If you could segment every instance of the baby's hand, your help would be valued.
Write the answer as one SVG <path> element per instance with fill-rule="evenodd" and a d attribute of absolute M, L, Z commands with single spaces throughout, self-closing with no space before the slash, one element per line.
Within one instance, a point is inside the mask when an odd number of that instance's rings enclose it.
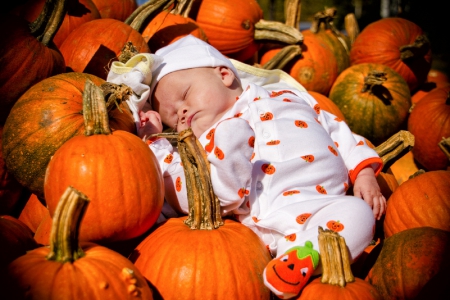
<path fill-rule="evenodd" d="M 146 112 L 140 111 L 139 112 L 140 122 L 139 127 L 137 131 L 138 136 L 141 138 L 148 137 L 149 135 L 162 132 L 163 125 L 162 124 L 159 113 L 155 111 L 150 110 Z"/>
<path fill-rule="evenodd" d="M 361 198 L 370 205 L 373 210 L 374 217 L 379 221 L 381 217 L 385 212 L 386 208 L 386 201 L 385 197 L 381 194 L 380 189 L 373 170 L 370 166 L 360 171 L 355 181 L 353 189 L 354 196 Z"/>

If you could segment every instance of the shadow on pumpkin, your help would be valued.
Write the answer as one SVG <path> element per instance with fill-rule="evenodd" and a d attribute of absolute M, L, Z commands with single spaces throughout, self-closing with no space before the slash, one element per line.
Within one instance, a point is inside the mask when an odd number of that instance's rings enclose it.
<path fill-rule="evenodd" d="M 91 74 L 106 80 L 110 67 L 111 63 L 114 61 L 118 61 L 118 57 L 117 57 L 115 52 L 101 44 L 93 56 L 92 56 L 83 70 L 74 70 L 70 65 L 66 66 L 66 72 L 81 72 Z M 79 62 L 74 62 L 77 63 Z"/>
<path fill-rule="evenodd" d="M 67 13 L 70 16 L 79 17 L 83 17 L 81 16 L 86 15 L 93 12 L 89 9 L 83 4 L 78 1 L 71 1 L 69 5 L 69 7 Z"/>
<path fill-rule="evenodd" d="M 381 85 L 374 85 L 371 89 L 371 93 L 375 95 L 378 98 L 386 105 L 391 105 L 392 100 L 393 102 L 393 97 L 389 90 L 385 87 Z"/>
<path fill-rule="evenodd" d="M 195 31 L 199 28 L 194 22 L 189 22 L 185 24 L 174 24 L 157 30 L 155 34 L 149 39 L 147 43 L 150 49 L 154 52 L 162 47 L 167 45 L 174 41 L 175 39 L 183 36 L 188 35 Z"/>

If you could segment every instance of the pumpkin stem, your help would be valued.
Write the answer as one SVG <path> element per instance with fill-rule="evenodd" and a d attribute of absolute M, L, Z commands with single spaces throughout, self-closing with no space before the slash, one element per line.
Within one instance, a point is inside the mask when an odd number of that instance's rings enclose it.
<path fill-rule="evenodd" d="M 29 24 L 29 27 L 32 35 L 36 37 L 38 41 L 39 41 L 47 47 L 53 39 L 60 27 L 64 19 L 68 9 L 68 2 L 72 0 L 46 0 L 42 10 L 37 19 Z"/>
<path fill-rule="evenodd" d="M 374 148 L 374 149 L 379 155 L 383 162 L 383 171 L 386 172 L 389 167 L 404 155 L 410 151 L 413 147 L 415 142 L 415 138 L 413 134 L 408 131 L 401 130 L 389 138 L 384 142 L 378 146 Z"/>
<path fill-rule="evenodd" d="M 139 6 L 123 23 L 130 25 L 134 29 L 141 33 L 152 19 L 161 12 L 170 8 L 174 4 L 175 0 L 150 0 L 145 3 Z"/>
<path fill-rule="evenodd" d="M 440 148 L 442 150 L 449 160 L 450 162 L 450 137 L 445 138 L 444 136 L 441 141 L 438 144 L 438 145 Z"/>
<path fill-rule="evenodd" d="M 210 175 L 209 163 L 206 158 L 206 154 L 198 140 L 193 133 L 191 127 L 179 133 L 178 138 L 178 148 L 185 172 L 185 177 L 188 196 L 189 208 L 188 218 L 184 222 L 192 229 L 213 229 L 223 225 L 220 209 L 220 203 L 213 190 Z"/>
<path fill-rule="evenodd" d="M 125 63 L 134 56 L 138 54 L 139 54 L 139 52 L 137 48 L 133 45 L 131 41 L 129 41 L 125 43 L 125 44 L 121 50 L 121 51 L 118 58 L 121 63 Z"/>
<path fill-rule="evenodd" d="M 82 193 L 74 188 L 69 186 L 62 195 L 57 206 L 53 219 L 53 223 L 50 235 L 50 251 L 46 258 L 46 259 L 63 263 L 67 262 L 71 263 L 84 256 L 84 253 L 79 245 L 79 231 L 81 223 L 90 200 Z"/>
<path fill-rule="evenodd" d="M 350 13 L 345 16 L 344 21 L 345 25 L 344 26 L 350 40 L 350 45 L 353 45 L 354 41 L 355 41 L 357 36 L 358 36 L 360 31 L 359 26 L 354 13 Z"/>
<path fill-rule="evenodd" d="M 108 113 L 106 107 L 105 99 L 101 88 L 95 85 L 91 80 L 87 79 L 85 85 L 83 93 L 83 113 L 85 128 L 85 135 L 88 136 L 96 134 L 111 134 L 111 131 L 109 125 Z"/>
<path fill-rule="evenodd" d="M 298 45 L 288 45 L 284 47 L 268 61 L 261 67 L 264 69 L 270 70 L 277 69 L 282 69 L 293 59 L 298 56 L 301 55 L 302 51 L 300 46 Z"/>
<path fill-rule="evenodd" d="M 177 2 L 175 6 L 171 11 L 171 13 L 178 15 L 180 15 L 186 18 L 189 18 L 190 13 L 194 3 L 197 0 L 177 0 Z"/>
<path fill-rule="evenodd" d="M 296 28 L 287 25 L 281 22 L 275 21 L 269 21 L 261 19 L 254 25 L 255 27 L 254 40 L 259 41 L 272 41 L 284 43 L 289 45 L 296 44 L 301 44 L 303 41 L 303 34 Z"/>
<path fill-rule="evenodd" d="M 428 52 L 430 48 L 430 43 L 428 39 L 425 35 L 419 35 L 416 39 L 413 44 L 401 46 L 399 49 L 400 51 L 400 59 L 406 63 L 416 58 L 424 57 Z"/>
<path fill-rule="evenodd" d="M 123 112 L 120 106 L 122 103 L 127 105 L 126 101 L 131 96 L 133 92 L 131 88 L 124 84 L 116 84 L 108 82 L 104 82 L 100 87 L 104 96 L 106 103 L 106 108 L 109 113 L 113 108 L 117 108 L 121 112 Z"/>
<path fill-rule="evenodd" d="M 295 27 L 293 28 L 298 28 L 300 22 L 301 10 L 301 0 L 285 0 L 284 4 L 285 20 L 285 24 L 288 26 Z"/>
<path fill-rule="evenodd" d="M 387 76 L 387 73 L 382 71 L 374 70 L 373 70 L 369 72 L 369 75 L 364 78 L 364 83 L 363 87 L 361 91 L 363 93 L 368 91 L 372 92 L 372 88 L 377 85 L 382 85 L 387 79 L 386 74 Z"/>
<path fill-rule="evenodd" d="M 351 271 L 349 255 L 345 240 L 339 233 L 327 229 L 325 230 L 319 226 L 319 234 L 318 239 L 321 262 L 323 270 L 321 278 L 321 282 L 326 284 L 337 285 L 343 287 L 348 283 L 356 281 Z"/>

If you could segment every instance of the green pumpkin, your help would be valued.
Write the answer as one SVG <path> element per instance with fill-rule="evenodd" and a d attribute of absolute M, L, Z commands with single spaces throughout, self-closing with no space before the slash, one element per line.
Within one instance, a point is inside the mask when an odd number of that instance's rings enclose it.
<path fill-rule="evenodd" d="M 334 82 L 329 94 L 329 98 L 338 106 L 344 115 L 349 126 L 352 131 L 368 139 L 375 145 L 379 145 L 401 129 L 405 129 L 411 103 L 411 96 L 409 88 L 405 80 L 396 71 L 382 64 L 364 63 L 362 64 L 352 65 L 341 73 Z"/>

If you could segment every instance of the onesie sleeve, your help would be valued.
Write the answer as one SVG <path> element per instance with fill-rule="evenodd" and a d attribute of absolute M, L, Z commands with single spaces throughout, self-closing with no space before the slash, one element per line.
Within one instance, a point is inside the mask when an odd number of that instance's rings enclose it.
<path fill-rule="evenodd" d="M 383 164 L 381 159 L 374 149 L 368 145 L 364 137 L 358 135 L 352 132 L 350 128 L 345 121 L 330 113 L 320 108 L 320 106 L 312 96 L 303 91 L 302 95 L 315 111 L 317 115 L 317 119 L 329 134 L 339 152 L 343 158 L 347 168 L 349 177 L 353 184 L 359 172 L 366 167 L 371 167 L 374 171 L 377 176 L 382 168 Z"/>
<path fill-rule="evenodd" d="M 165 200 L 174 210 L 177 214 L 188 214 L 188 204 L 184 170 L 181 163 L 181 159 L 177 150 L 166 138 L 158 138 L 153 140 L 148 141 L 150 148 L 155 155 L 157 159 L 164 178 L 165 194 Z"/>
<path fill-rule="evenodd" d="M 211 179 L 214 191 L 220 201 L 222 209 L 222 214 L 226 215 L 238 208 L 244 202 L 245 198 L 250 192 L 252 169 L 251 157 L 253 153 L 254 132 L 246 120 L 239 118 L 231 118 L 220 122 L 216 127 L 208 145 L 205 147 L 207 151 L 207 157 L 211 167 Z"/>

